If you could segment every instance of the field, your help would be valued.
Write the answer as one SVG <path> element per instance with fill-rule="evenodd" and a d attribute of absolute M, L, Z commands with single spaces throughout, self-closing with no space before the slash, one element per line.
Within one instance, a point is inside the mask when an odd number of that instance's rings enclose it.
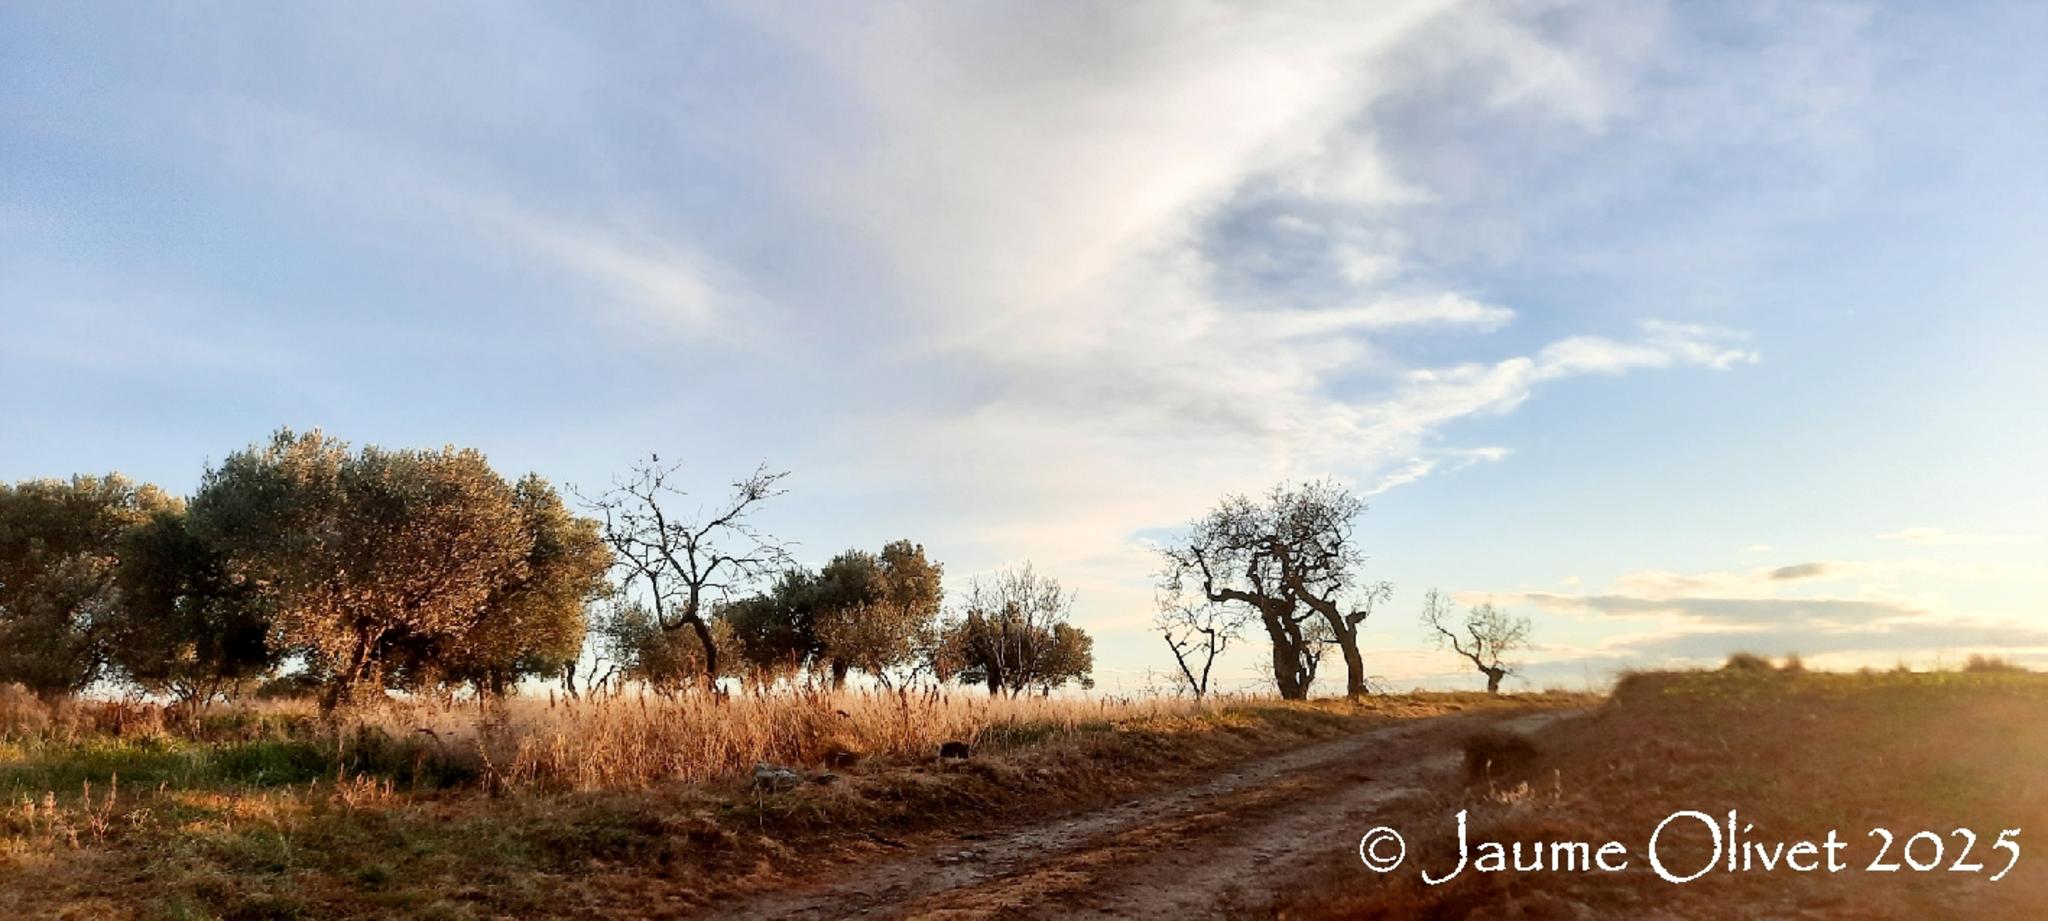
<path fill-rule="evenodd" d="M 1470 695 L 1298 704 L 1251 698 L 1214 701 L 994 698 L 975 693 L 800 692 L 722 697 L 619 696 L 590 702 L 518 697 L 505 706 L 396 705 L 357 715 L 339 729 L 321 724 L 310 704 L 287 701 L 181 717 L 154 707 L 102 702 L 44 704 L 17 692 L 0 703 L 0 909 L 19 916 L 95 918 L 320 918 L 362 915 L 433 918 L 689 914 L 730 893 L 772 887 L 816 866 L 899 848 L 898 838 L 954 823 L 1079 809 L 1156 788 L 1251 756 L 1352 733 L 1364 726 L 1487 703 Z M 794 789 L 762 788 L 750 779 L 757 761 L 796 769 Z M 934 757 L 943 741 L 971 742 L 970 761 L 940 763 Z"/>
<path fill-rule="evenodd" d="M 1292 893 L 1266 913 L 1290 919 L 1409 918 L 1757 917 L 1812 918 L 2039 917 L 2048 905 L 2048 867 L 2035 834 L 2048 827 L 2048 676 L 2015 671 L 1819 673 L 1769 670 L 1739 659 L 1736 667 L 1713 672 L 1637 674 L 1622 680 L 1607 703 L 1585 718 L 1560 722 L 1532 735 L 1529 749 L 1493 736 L 1468 743 L 1478 766 L 1463 784 L 1375 818 L 1403 832 L 1411 846 L 1408 866 L 1387 876 L 1372 874 L 1354 854 L 1329 859 L 1322 877 Z M 1750 868 L 1728 873 L 1723 865 L 1684 885 L 1666 882 L 1644 860 L 1646 841 L 1660 822 L 1679 810 L 1696 810 L 1723 822 L 1730 809 L 1739 813 L 1739 839 L 1764 849 L 1839 833 L 1841 872 L 1763 870 L 1760 853 L 1736 846 Z M 1457 864 L 1451 818 L 1469 809 L 1471 842 L 1622 841 L 1634 857 L 1624 872 L 1466 872 L 1439 886 L 1424 885 L 1411 868 L 1421 865 L 1439 878 Z M 1661 856 L 1672 876 L 1688 876 L 1711 858 L 1712 841 L 1699 821 L 1675 821 Z M 2011 861 L 1994 841 L 2010 828 L 2023 857 L 1997 883 L 1988 879 Z M 1943 840 L 1943 858 L 1925 838 L 1906 850 L 1909 839 L 1924 831 Z M 1883 844 L 1880 827 L 1896 839 L 1877 865 L 1900 869 L 1872 872 Z M 1966 858 L 1960 827 L 1978 836 Z"/>
<path fill-rule="evenodd" d="M 392 705 L 328 726 L 308 704 L 285 700 L 190 716 L 104 701 L 46 705 L 19 693 L 0 699 L 0 910 L 22 917 L 170 919 L 648 917 L 1178 918 L 2029 917 L 2048 902 L 2048 879 L 2025 831 L 2048 826 L 2048 676 L 2018 672 L 1820 674 L 1752 666 L 1718 671 L 1629 675 L 1608 696 L 1428 694 L 1341 701 L 989 698 L 977 693 L 798 692 L 697 696 Z M 1657 878 L 1643 857 L 1650 831 L 1675 811 L 1739 812 L 1741 840 L 1766 846 L 1841 834 L 1843 872 L 1713 871 L 1680 886 Z M 1438 887 L 1418 879 L 1456 866 L 1453 817 L 1464 810 L 1471 842 L 1621 841 L 1631 857 L 1623 872 L 1465 872 Z M 1359 834 L 1389 824 L 1408 840 L 1408 863 L 1387 875 L 1365 870 L 1355 853 Z M 1704 866 L 1709 841 L 1698 823 L 1679 822 L 1660 847 L 1670 867 Z M 1878 847 L 1869 829 L 1891 830 L 1896 873 L 1865 872 Z M 1901 845 L 1923 829 L 1945 839 L 1945 858 L 1930 872 L 1925 839 L 1902 861 Z M 1999 882 L 1987 879 L 2008 861 L 1992 842 L 2012 828 L 2023 856 Z M 1975 830 L 1978 872 L 1958 872 L 1960 828 Z M 966 761 L 937 759 L 940 744 L 958 740 L 974 748 Z M 794 769 L 756 783 L 756 762 Z"/>

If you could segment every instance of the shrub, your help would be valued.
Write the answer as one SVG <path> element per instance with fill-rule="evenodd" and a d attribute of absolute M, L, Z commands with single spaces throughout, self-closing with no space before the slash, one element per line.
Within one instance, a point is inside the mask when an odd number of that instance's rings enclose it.
<path fill-rule="evenodd" d="M 1526 735 L 1498 728 L 1489 728 L 1470 735 L 1463 741 L 1464 767 L 1468 780 L 1474 781 L 1495 779 L 1524 768 L 1536 758 L 1537 748 Z"/>
<path fill-rule="evenodd" d="M 1765 673 L 1773 670 L 1772 663 L 1766 658 L 1745 651 L 1732 654 L 1727 660 L 1723 667 L 1723 671 Z"/>
<path fill-rule="evenodd" d="M 0 684 L 0 737 L 17 737 L 38 736 L 48 731 L 53 721 L 52 708 L 19 683 Z"/>
<path fill-rule="evenodd" d="M 2025 672 L 2025 668 L 2009 657 L 1972 654 L 1968 659 L 1963 669 L 1964 672 L 1977 673 L 2002 673 Z"/>

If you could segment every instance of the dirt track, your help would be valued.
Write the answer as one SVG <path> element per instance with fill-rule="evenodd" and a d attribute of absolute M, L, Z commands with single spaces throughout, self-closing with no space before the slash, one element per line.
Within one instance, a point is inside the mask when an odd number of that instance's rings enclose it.
<path fill-rule="evenodd" d="M 1053 918 L 1186 919 L 1216 917 L 1259 905 L 1297 874 L 1353 847 L 1377 814 L 1404 797 L 1420 796 L 1459 767 L 1456 739 L 1475 725 L 1496 717 L 1450 716 L 1402 723 L 1237 766 L 1198 786 L 1175 789 L 1110 808 L 1034 825 L 960 834 L 885 861 L 860 866 L 829 882 L 770 893 L 734 904 L 712 916 L 751 919 L 904 918 L 908 919 Z M 1562 715 L 1551 711 L 1512 717 L 1515 728 L 1529 728 Z"/>

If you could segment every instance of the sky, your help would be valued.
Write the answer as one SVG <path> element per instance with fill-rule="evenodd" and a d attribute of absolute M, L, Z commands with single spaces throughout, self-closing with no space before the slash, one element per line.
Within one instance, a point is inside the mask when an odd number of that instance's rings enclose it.
<path fill-rule="evenodd" d="M 7 4 L 0 7 L 0 481 L 111 470 L 190 492 L 209 464 L 281 427 L 319 428 L 358 445 L 478 447 L 502 470 L 596 490 L 650 451 L 684 462 L 683 479 L 708 498 L 760 461 L 792 473 L 760 521 L 814 566 L 844 548 L 913 538 L 947 566 L 948 586 L 1027 560 L 1076 591 L 1075 621 L 1095 634 L 1099 686 L 1123 694 L 1165 685 L 1172 661 L 1151 626 L 1158 546 L 1224 496 L 1327 475 L 1370 496 L 1359 539 L 1395 595 L 1365 626 L 1368 669 L 1384 687 L 1480 685 L 1417 624 L 1429 588 L 1531 617 L 1523 687 L 1600 685 L 1625 667 L 1713 663 L 1739 649 L 1837 667 L 1952 664 L 1977 651 L 2048 664 L 2048 440 L 2041 420 L 2048 401 L 2048 57 L 2048 8 L 2034 3 L 1430 3 L 342 4 Z M 1223 685 L 1259 687 L 1257 635 L 1219 668 Z"/>

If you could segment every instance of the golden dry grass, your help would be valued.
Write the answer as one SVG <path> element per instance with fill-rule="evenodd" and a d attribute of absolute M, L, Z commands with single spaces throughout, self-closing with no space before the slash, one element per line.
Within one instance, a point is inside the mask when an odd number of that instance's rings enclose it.
<path fill-rule="evenodd" d="M 783 691 L 771 694 L 623 696 L 573 701 L 537 696 L 481 708 L 472 702 L 395 701 L 326 725 L 307 704 L 285 701 L 182 715 L 129 704 L 8 699 L 0 714 L 0 915 L 90 918 L 639 916 L 687 911 L 724 892 L 770 886 L 821 864 L 873 855 L 885 842 L 961 823 L 1032 819 L 1121 800 L 1231 764 L 1386 721 L 1510 703 L 1475 694 L 1386 696 L 1362 702 L 1095 697 L 991 698 L 978 692 Z M 796 767 L 806 782 L 773 796 L 749 790 L 744 777 L 757 760 Z M 976 753 L 967 764 L 936 762 L 940 742 L 970 740 Z"/>
<path fill-rule="evenodd" d="M 185 714 L 149 704 L 88 700 L 45 703 L 16 689 L 0 687 L 0 793 L 40 795 L 24 786 L 37 777 L 106 784 L 119 775 L 184 786 L 300 783 L 322 775 L 380 774 L 413 786 L 480 781 L 498 790 L 582 791 L 643 789 L 654 784 L 709 781 L 746 773 L 757 761 L 805 768 L 867 760 L 899 762 L 931 758 L 946 741 L 964 741 L 979 751 L 1000 752 L 1067 734 L 1189 718 L 1263 700 L 1259 698 L 992 697 L 978 692 L 786 689 L 725 695 L 628 693 L 575 699 L 545 694 L 488 702 L 396 698 L 348 712 L 336 724 L 321 720 L 309 701 L 261 701 Z M 288 746 L 291 763 L 260 777 L 208 769 L 207 760 L 254 745 Z"/>
<path fill-rule="evenodd" d="M 1990 883 L 1982 873 L 1863 873 L 1878 847 L 1867 831 L 1882 826 L 1904 839 L 1926 829 L 1956 846 L 1953 828 L 1974 828 L 1982 837 L 1977 858 L 2003 864 L 1986 849 L 2003 828 L 2048 829 L 2048 675 L 2015 671 L 1830 673 L 1737 667 L 1713 672 L 1649 673 L 1624 677 L 1608 703 L 1587 718 L 1560 723 L 1534 734 L 1534 753 L 1515 768 L 1476 775 L 1469 786 L 1374 820 L 1401 830 L 1411 843 L 1410 864 L 1387 877 L 1367 872 L 1354 855 L 1331 855 L 1326 876 L 1269 910 L 1273 916 L 1295 919 L 1666 917 L 1900 918 L 2048 916 L 2048 863 L 2029 853 L 2003 881 Z M 1815 839 L 1834 829 L 1850 844 L 1842 873 L 1716 872 L 1681 887 L 1653 877 L 1642 852 L 1652 828 L 1673 812 L 1688 809 L 1718 816 L 1737 809 L 1756 841 Z M 1457 862 L 1449 825 L 1459 809 L 1470 809 L 1472 841 L 1618 840 L 1630 845 L 1634 860 L 1626 873 L 1469 873 L 1435 888 L 1421 884 L 1413 868 L 1445 872 Z M 1708 842 L 1678 840 L 1673 866 L 1699 866 Z"/>
<path fill-rule="evenodd" d="M 1085 729 L 1101 730 L 1209 713 L 1248 699 L 1197 701 L 1175 698 L 991 697 L 974 691 L 799 690 L 717 696 L 694 694 L 670 698 L 639 694 L 580 700 L 523 698 L 484 713 L 462 709 L 405 710 L 382 715 L 374 724 L 393 735 L 425 728 L 450 751 L 472 751 L 511 787 L 556 790 L 630 790 L 668 782 L 702 782 L 741 773 L 757 763 L 819 768 L 851 757 L 896 762 L 933 758 L 943 743 L 960 740 L 981 751 L 999 752 Z"/>

